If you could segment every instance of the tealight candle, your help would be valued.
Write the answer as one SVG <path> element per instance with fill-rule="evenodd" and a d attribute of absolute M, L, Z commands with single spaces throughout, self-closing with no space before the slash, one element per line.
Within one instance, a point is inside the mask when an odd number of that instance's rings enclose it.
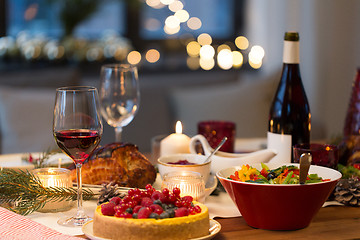
<path fill-rule="evenodd" d="M 160 156 L 168 155 L 172 154 L 181 153 L 190 153 L 189 145 L 190 141 L 190 137 L 182 133 L 182 126 L 180 121 L 177 121 L 176 126 L 176 132 L 164 138 L 160 143 Z"/>
<path fill-rule="evenodd" d="M 163 180 L 162 184 L 161 189 L 167 188 L 171 191 L 176 187 L 180 189 L 180 197 L 187 196 L 192 196 L 195 201 L 201 202 L 205 202 L 205 185 L 203 177 L 200 173 L 196 172 L 188 171 L 175 171 L 167 173 L 163 176 Z"/>
<path fill-rule="evenodd" d="M 33 170 L 34 175 L 38 177 L 41 183 L 44 187 L 62 187 L 67 188 L 72 187 L 72 183 L 70 174 L 70 170 L 62 168 L 39 168 L 41 169 L 37 169 Z M 37 211 L 42 212 L 55 212 L 64 211 L 69 209 L 72 207 L 73 203 L 72 201 L 53 201 L 55 202 L 50 202 L 46 203 L 44 207 Z"/>

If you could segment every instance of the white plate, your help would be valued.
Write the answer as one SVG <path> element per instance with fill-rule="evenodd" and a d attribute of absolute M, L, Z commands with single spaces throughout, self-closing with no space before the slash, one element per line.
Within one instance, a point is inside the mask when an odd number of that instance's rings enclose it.
<path fill-rule="evenodd" d="M 42 153 L 37 152 L 37 153 L 24 153 L 8 154 L 0 155 L 0 167 L 6 168 L 17 169 L 26 170 L 30 170 L 34 168 L 34 165 L 30 163 L 23 160 L 22 159 L 22 158 L 27 157 L 31 154 L 34 159 L 35 157 L 35 159 L 40 157 Z M 53 155 L 52 155 L 47 159 L 46 163 L 52 165 L 57 165 L 59 161 L 59 158 L 61 158 L 61 163 L 70 163 L 72 162 L 70 158 L 66 155 L 62 153 L 57 153 Z"/>
<path fill-rule="evenodd" d="M 189 239 L 192 240 L 207 240 L 211 239 L 216 236 L 216 234 L 220 233 L 221 227 L 220 223 L 215 220 L 211 219 L 210 218 L 210 223 L 209 234 L 205 236 L 199 238 Z M 96 237 L 93 233 L 93 220 L 91 220 L 83 225 L 82 228 L 83 233 L 90 239 L 93 240 L 109 240 L 109 239 L 98 237 Z"/>

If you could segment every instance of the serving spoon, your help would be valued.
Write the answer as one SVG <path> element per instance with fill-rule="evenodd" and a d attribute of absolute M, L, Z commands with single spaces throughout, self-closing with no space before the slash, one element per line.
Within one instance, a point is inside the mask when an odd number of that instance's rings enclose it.
<path fill-rule="evenodd" d="M 209 162 L 211 158 L 221 147 L 226 141 L 227 139 L 227 137 L 224 137 L 216 148 L 211 153 L 206 159 L 204 162 L 205 163 Z"/>
<path fill-rule="evenodd" d="M 299 180 L 300 184 L 305 184 L 305 183 L 308 173 L 311 163 L 312 159 L 312 155 L 309 153 L 303 153 L 300 157 L 300 173 Z"/>

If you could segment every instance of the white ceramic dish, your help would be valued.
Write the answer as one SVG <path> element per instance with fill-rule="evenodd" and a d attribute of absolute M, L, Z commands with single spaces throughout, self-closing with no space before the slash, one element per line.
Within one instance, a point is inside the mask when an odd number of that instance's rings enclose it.
<path fill-rule="evenodd" d="M 209 234 L 205 236 L 199 238 L 189 239 L 192 240 L 208 240 L 213 238 L 220 232 L 221 228 L 221 224 L 218 222 L 212 219 L 210 219 L 210 223 Z M 82 226 L 82 230 L 86 237 L 87 237 L 92 240 L 111 240 L 109 239 L 103 238 L 95 236 L 93 233 L 93 219 Z"/>
<path fill-rule="evenodd" d="M 161 177 L 165 174 L 170 172 L 177 171 L 188 171 L 199 172 L 203 177 L 206 184 L 208 180 L 210 175 L 211 161 L 204 163 L 204 162 L 207 158 L 207 157 L 203 155 L 193 154 L 171 154 L 173 155 L 168 155 L 160 157 L 157 162 L 159 171 Z M 194 163 L 194 165 L 186 165 L 168 164 L 171 162 L 176 162 L 180 160 L 186 160 L 191 163 Z"/>
<path fill-rule="evenodd" d="M 214 155 L 212 156 L 211 161 L 211 173 L 215 174 L 222 169 L 234 166 L 249 164 L 260 163 L 262 162 L 265 163 L 269 162 L 277 153 L 274 149 L 262 149 L 251 152 L 243 153 L 230 153 L 219 151 Z M 204 136 L 200 135 L 196 135 L 191 138 L 189 145 L 190 151 L 192 154 L 196 154 L 196 148 L 197 142 L 200 142 L 204 151 L 205 156 L 209 156 L 213 150 L 208 142 Z M 259 143 L 258 141 L 255 142 Z"/>

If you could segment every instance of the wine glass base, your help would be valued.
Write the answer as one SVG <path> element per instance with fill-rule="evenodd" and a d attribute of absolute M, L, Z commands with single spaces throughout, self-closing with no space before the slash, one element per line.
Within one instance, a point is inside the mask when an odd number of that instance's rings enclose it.
<path fill-rule="evenodd" d="M 70 227 L 80 227 L 84 225 L 87 222 L 91 220 L 92 220 L 92 218 L 87 216 L 83 216 L 81 217 L 65 217 L 61 218 L 56 222 L 60 225 Z"/>

